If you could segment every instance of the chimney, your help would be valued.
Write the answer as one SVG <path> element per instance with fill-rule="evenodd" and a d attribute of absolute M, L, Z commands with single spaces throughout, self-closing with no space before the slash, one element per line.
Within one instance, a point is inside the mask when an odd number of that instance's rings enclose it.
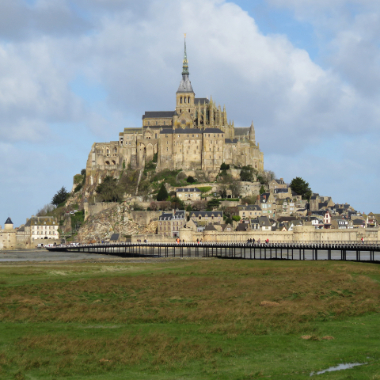
<path fill-rule="evenodd" d="M 279 180 L 283 182 L 283 178 L 279 178 L 281 179 Z"/>

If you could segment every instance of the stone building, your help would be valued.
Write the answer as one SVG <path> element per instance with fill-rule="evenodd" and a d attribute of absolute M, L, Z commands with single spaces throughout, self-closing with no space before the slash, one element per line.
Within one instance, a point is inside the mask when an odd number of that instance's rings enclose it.
<path fill-rule="evenodd" d="M 174 210 L 171 212 L 164 212 L 159 216 L 159 220 L 158 224 L 157 233 L 169 237 L 179 237 L 179 230 L 185 226 L 186 220 L 185 216 L 185 211 L 181 210 Z"/>
<path fill-rule="evenodd" d="M 234 122 L 228 121 L 226 108 L 216 104 L 212 99 L 196 97 L 189 78 L 189 72 L 185 40 L 182 78 L 175 97 L 176 104 L 174 111 L 147 111 L 142 117 L 142 127 L 134 129 L 126 128 L 119 135 L 119 140 L 106 143 L 94 143 L 91 149 L 86 166 L 86 181 L 92 186 L 97 180 L 99 171 L 107 174 L 127 168 L 135 169 L 143 168 L 148 161 L 157 160 L 157 172 L 166 169 L 201 170 L 211 177 L 215 176 L 223 162 L 229 164 L 240 166 L 250 165 L 260 172 L 264 172 L 264 157 L 255 138 L 255 130 L 252 122 L 247 134 L 235 136 Z"/>

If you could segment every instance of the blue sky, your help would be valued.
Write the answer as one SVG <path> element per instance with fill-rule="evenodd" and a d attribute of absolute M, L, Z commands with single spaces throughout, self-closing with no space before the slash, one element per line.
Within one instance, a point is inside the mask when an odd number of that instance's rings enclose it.
<path fill-rule="evenodd" d="M 181 78 L 183 35 L 186 31 L 191 80 L 197 96 L 213 96 L 214 100 L 227 108 L 228 118 L 235 121 L 235 126 L 248 126 L 254 121 L 257 139 L 265 155 L 265 167 L 289 182 L 298 175 L 309 182 L 313 191 L 332 196 L 335 203 L 347 202 L 362 212 L 380 212 L 380 203 L 375 194 L 380 184 L 379 145 L 380 33 L 380 5 L 370 0 L 288 0 L 147 0 L 140 2 L 129 0 L 3 0 L 0 4 L 0 176 L 0 226 L 9 215 L 17 226 L 49 202 L 61 186 L 71 189 L 73 176 L 84 168 L 92 143 L 117 140 L 119 131 L 126 127 L 140 127 L 144 111 L 174 109 L 176 89 Z"/>

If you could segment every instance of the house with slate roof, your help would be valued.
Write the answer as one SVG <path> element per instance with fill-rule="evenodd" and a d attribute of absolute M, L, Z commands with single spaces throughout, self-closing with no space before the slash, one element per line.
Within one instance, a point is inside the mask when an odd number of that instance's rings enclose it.
<path fill-rule="evenodd" d="M 177 188 L 176 193 L 176 197 L 183 201 L 196 201 L 201 200 L 201 191 L 197 188 L 193 187 L 195 188 Z"/>
<path fill-rule="evenodd" d="M 204 222 L 207 224 L 213 224 L 217 223 L 221 224 L 223 221 L 223 212 L 221 211 L 190 211 L 189 214 L 189 218 L 197 222 Z"/>
<path fill-rule="evenodd" d="M 174 210 L 170 212 L 163 212 L 159 217 L 157 232 L 162 235 L 169 237 L 179 237 L 179 230 L 185 226 L 186 220 L 185 210 Z"/>

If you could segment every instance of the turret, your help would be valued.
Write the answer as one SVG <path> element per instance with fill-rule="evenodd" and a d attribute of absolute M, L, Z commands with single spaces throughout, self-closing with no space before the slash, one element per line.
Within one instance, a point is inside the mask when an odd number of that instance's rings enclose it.
<path fill-rule="evenodd" d="M 6 221 L 4 226 L 4 230 L 13 230 L 13 225 L 14 227 L 13 223 L 9 217 L 8 217 Z"/>
<path fill-rule="evenodd" d="M 253 121 L 252 121 L 249 132 L 249 140 L 255 144 L 256 143 L 255 140 L 255 131 Z"/>

